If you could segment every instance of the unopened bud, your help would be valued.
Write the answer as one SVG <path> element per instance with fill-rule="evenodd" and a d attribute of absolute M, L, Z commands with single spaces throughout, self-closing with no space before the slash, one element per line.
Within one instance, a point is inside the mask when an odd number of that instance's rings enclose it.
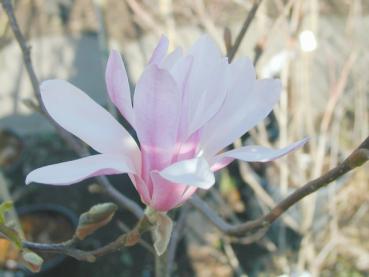
<path fill-rule="evenodd" d="M 29 250 L 23 250 L 21 258 L 22 258 L 21 263 L 34 273 L 39 272 L 42 266 L 43 262 L 43 258 L 38 255 L 35 253 Z"/>
<path fill-rule="evenodd" d="M 82 214 L 79 219 L 79 223 L 75 234 L 78 239 L 82 240 L 88 236 L 96 231 L 96 230 L 109 223 L 117 210 L 117 206 L 113 203 L 104 203 L 102 204 L 98 204 L 94 206 L 87 212 Z"/>

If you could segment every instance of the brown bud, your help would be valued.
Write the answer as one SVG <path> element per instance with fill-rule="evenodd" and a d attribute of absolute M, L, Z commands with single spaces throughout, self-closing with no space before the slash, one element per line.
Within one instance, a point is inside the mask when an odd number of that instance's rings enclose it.
<path fill-rule="evenodd" d="M 131 232 L 127 235 L 127 239 L 126 244 L 128 246 L 132 246 L 138 243 L 138 242 L 140 238 L 140 233 L 137 231 L 133 231 Z"/>
<path fill-rule="evenodd" d="M 116 205 L 112 203 L 104 203 L 102 204 L 98 204 L 94 206 L 87 212 L 82 214 L 79 219 L 79 223 L 77 229 L 75 233 L 78 239 L 82 240 L 88 236 L 96 231 L 96 230 L 109 223 L 114 215 L 117 209 Z"/>

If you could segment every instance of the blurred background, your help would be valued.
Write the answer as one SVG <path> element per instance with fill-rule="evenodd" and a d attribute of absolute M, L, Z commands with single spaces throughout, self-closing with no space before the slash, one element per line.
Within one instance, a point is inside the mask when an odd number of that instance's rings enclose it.
<path fill-rule="evenodd" d="M 294 190 L 334 166 L 351 152 L 369 134 L 369 36 L 369 2 L 365 0 L 263 0 L 235 57 L 247 56 L 254 60 L 259 78 L 280 78 L 284 86 L 280 103 L 266 120 L 235 144 L 257 143 L 266 146 L 281 147 L 307 136 L 311 139 L 305 147 L 273 163 L 259 164 L 234 163 L 219 174 L 216 187 L 203 196 L 209 205 L 226 219 L 234 223 L 257 218 Z M 225 54 L 224 29 L 229 29 L 233 42 L 254 2 L 246 0 L 157 0 L 18 0 L 13 2 L 16 16 L 22 31 L 29 42 L 35 70 L 40 80 L 53 78 L 66 79 L 83 90 L 123 121 L 107 98 L 104 80 L 104 72 L 109 50 L 113 48 L 121 51 L 133 87 L 161 34 L 167 35 L 171 43 L 170 48 L 180 46 L 186 49 L 203 33 L 210 34 Z M 271 227 L 266 236 L 257 241 L 227 238 L 209 223 L 194 209 L 188 207 L 173 266 L 173 276 L 369 276 L 369 167 L 366 165 L 307 198 L 291 209 Z M 25 174 L 40 166 L 77 157 L 56 134 L 47 120 L 33 109 L 33 91 L 24 66 L 20 50 L 15 40 L 5 12 L 0 9 L 0 200 L 12 199 L 16 204 L 18 217 L 26 236 L 32 241 L 55 242 L 66 240 L 71 236 L 78 216 L 94 204 L 109 200 L 103 195 L 91 193 L 92 179 L 72 187 L 24 186 Z M 153 256 L 146 243 L 99 259 L 95 264 L 80 263 L 57 256 L 46 256 L 49 261 L 40 276 L 152 276 Z M 110 225 L 82 243 L 84 249 L 99 247 L 134 225 L 135 217 L 121 209 Z M 0 240 L 0 276 L 30 276 L 16 269 L 17 253 L 5 240 Z M 113 184 L 126 195 L 139 202 L 138 196 L 127 178 L 123 176 L 110 177 Z M 174 211 L 172 215 L 175 219 L 180 211 Z"/>

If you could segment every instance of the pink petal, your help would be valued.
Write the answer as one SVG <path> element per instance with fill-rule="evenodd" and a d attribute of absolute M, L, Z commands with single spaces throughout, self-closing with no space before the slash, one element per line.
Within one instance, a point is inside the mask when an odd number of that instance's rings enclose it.
<path fill-rule="evenodd" d="M 80 138 L 97 151 L 101 153 L 110 154 L 115 154 L 129 157 L 139 165 L 140 153 L 136 143 L 126 130 L 104 109 L 83 92 L 68 82 L 60 80 L 50 80 L 42 83 L 41 88 L 41 94 L 43 102 L 50 116 L 61 126 L 69 132 Z"/>
<path fill-rule="evenodd" d="M 248 162 L 268 162 L 276 159 L 286 155 L 291 152 L 303 146 L 308 140 L 308 138 L 305 138 L 286 147 L 279 149 L 273 149 L 260 146 L 247 146 L 225 152 L 215 157 L 215 161 L 212 166 L 212 170 L 216 171 L 225 166 L 231 162 L 235 159 L 237 159 Z"/>
<path fill-rule="evenodd" d="M 141 147 L 143 159 L 143 170 L 146 174 L 144 180 L 148 181 L 149 175 L 149 171 L 154 170 L 160 170 L 165 167 L 170 163 L 176 145 L 180 110 L 180 95 L 176 83 L 171 75 L 168 71 L 161 69 L 155 65 L 149 65 L 142 75 L 136 86 L 134 98 L 135 127 Z"/>
<path fill-rule="evenodd" d="M 279 98 L 281 89 L 281 85 L 279 80 L 268 79 L 255 81 L 255 73 L 252 65 L 249 60 L 242 60 L 242 70 L 238 73 L 231 70 L 230 74 L 237 74 L 237 78 L 230 77 L 231 82 L 229 84 L 230 88 L 227 98 L 219 112 L 206 124 L 202 131 L 202 135 L 201 144 L 205 154 L 208 158 L 215 154 L 233 142 L 265 118 L 269 114 Z"/>
<path fill-rule="evenodd" d="M 198 188 L 193 186 L 189 186 L 184 192 L 182 196 L 181 202 L 180 200 L 176 206 L 177 207 L 181 205 L 187 201 L 197 190 Z"/>
<path fill-rule="evenodd" d="M 128 122 L 134 127 L 134 117 L 133 113 L 131 96 L 128 79 L 124 64 L 120 54 L 116 51 L 112 50 L 109 57 L 106 69 L 106 73 L 105 76 L 108 93 L 111 100 Z"/>
<path fill-rule="evenodd" d="M 160 65 L 167 53 L 169 43 L 168 38 L 163 35 L 160 39 L 159 43 L 158 44 L 154 50 L 152 55 L 150 59 L 148 64 L 156 64 Z"/>
<path fill-rule="evenodd" d="M 180 161 L 171 165 L 159 172 L 160 176 L 174 183 L 183 184 L 200 188 L 205 189 L 209 189 L 215 182 L 215 178 L 213 172 L 211 171 L 208 162 L 202 157 L 192 159 Z"/>
<path fill-rule="evenodd" d="M 160 211 L 167 211 L 178 206 L 185 202 L 198 188 L 208 189 L 214 184 L 215 180 L 213 173 L 210 170 L 208 163 L 203 157 L 193 159 L 185 160 L 173 164 L 161 171 L 151 171 L 151 178 L 153 185 L 152 199 L 149 205 L 153 208 Z"/>
<path fill-rule="evenodd" d="M 182 199 L 182 196 L 187 187 L 186 185 L 182 184 L 174 184 L 170 181 L 164 178 L 160 175 L 158 171 L 152 171 L 151 174 L 151 178 L 153 185 L 153 189 L 152 198 L 149 204 L 152 208 L 158 211 L 162 211 L 164 212 L 169 210 L 175 208 Z"/>
<path fill-rule="evenodd" d="M 111 155 L 107 154 L 98 154 L 71 161 L 50 165 L 36 169 L 28 174 L 26 180 L 26 184 L 33 182 L 55 185 L 67 185 L 79 182 L 90 177 L 102 175 L 108 175 L 126 173 L 135 173 L 134 167 L 128 162 L 124 160 L 122 156 Z"/>
<path fill-rule="evenodd" d="M 199 146 L 200 132 L 196 131 L 185 141 L 177 143 L 177 148 L 175 152 L 176 153 L 171 162 L 175 162 L 188 159 L 195 157 L 197 152 L 199 151 L 198 146 Z"/>
<path fill-rule="evenodd" d="M 144 181 L 139 175 L 135 174 L 129 174 L 129 176 L 136 189 L 140 196 L 142 202 L 148 205 L 149 204 L 151 200 L 150 195 L 147 184 Z"/>

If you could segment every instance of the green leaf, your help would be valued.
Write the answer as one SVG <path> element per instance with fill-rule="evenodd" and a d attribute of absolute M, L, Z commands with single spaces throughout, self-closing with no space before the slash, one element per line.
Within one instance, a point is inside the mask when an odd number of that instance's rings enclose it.
<path fill-rule="evenodd" d="M 11 209 L 13 208 L 13 203 L 10 201 L 6 201 L 0 204 L 0 224 L 4 224 L 5 222 L 5 213 Z"/>

